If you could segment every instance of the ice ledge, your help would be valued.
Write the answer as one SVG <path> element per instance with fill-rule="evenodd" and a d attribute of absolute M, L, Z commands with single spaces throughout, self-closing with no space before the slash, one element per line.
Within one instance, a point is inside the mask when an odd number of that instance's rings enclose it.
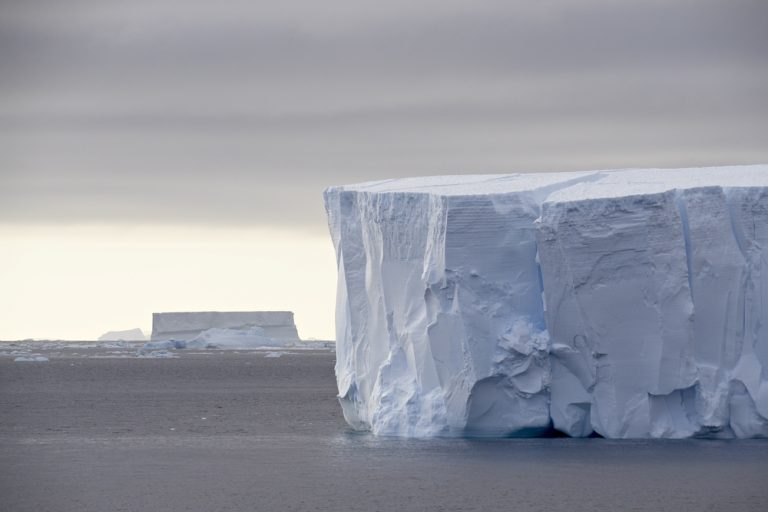
<path fill-rule="evenodd" d="M 768 315 L 768 270 L 764 269 L 768 239 L 768 165 L 707 168 L 435 177 L 382 181 L 327 189 L 325 200 L 339 267 L 337 303 L 337 377 L 344 416 L 353 427 L 385 435 L 537 435 L 555 429 L 575 437 L 596 433 L 609 437 L 752 437 L 768 435 L 768 331 L 762 327 Z"/>

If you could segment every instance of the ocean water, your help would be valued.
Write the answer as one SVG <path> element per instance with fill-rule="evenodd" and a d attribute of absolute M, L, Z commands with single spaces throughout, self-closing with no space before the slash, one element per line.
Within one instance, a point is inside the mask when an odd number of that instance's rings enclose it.
<path fill-rule="evenodd" d="M 457 439 L 411 440 L 384 438 L 351 432 L 344 423 L 335 396 L 332 353 L 317 351 L 265 356 L 267 352 L 227 352 L 183 353 L 170 359 L 138 359 L 126 353 L 67 349 L 45 354 L 50 361 L 15 363 L 11 357 L 0 357 L 0 511 L 251 511 L 255 510 L 378 511 L 606 511 L 768 511 L 768 440 L 613 441 L 602 439 Z"/>

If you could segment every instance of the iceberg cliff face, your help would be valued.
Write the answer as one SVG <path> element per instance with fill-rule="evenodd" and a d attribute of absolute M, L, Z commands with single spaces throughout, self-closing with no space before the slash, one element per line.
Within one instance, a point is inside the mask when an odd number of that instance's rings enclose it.
<path fill-rule="evenodd" d="M 329 188 L 324 195 L 339 268 L 337 299 L 337 378 L 344 417 L 353 427 L 384 435 L 539 435 L 553 428 L 572 436 L 641 437 L 685 437 L 697 435 L 740 437 L 768 435 L 768 329 L 761 324 L 768 316 L 768 268 L 762 271 L 768 242 L 768 165 L 701 169 L 616 171 L 416 178 Z"/>
<path fill-rule="evenodd" d="M 192 340 L 199 337 L 206 331 L 212 329 L 223 329 L 248 331 L 257 328 L 263 330 L 265 336 L 277 340 L 291 343 L 300 341 L 292 312 L 286 311 L 220 312 L 216 310 L 206 312 L 185 312 L 153 313 L 153 325 L 151 341 L 178 340 Z"/>

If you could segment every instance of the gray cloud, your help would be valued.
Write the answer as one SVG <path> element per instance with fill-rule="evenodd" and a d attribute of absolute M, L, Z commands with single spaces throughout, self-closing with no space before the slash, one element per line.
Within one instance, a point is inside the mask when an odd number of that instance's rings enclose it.
<path fill-rule="evenodd" d="M 768 161 L 768 4 L 760 1 L 650 2 L 532 2 L 513 7 L 507 2 L 283 2 L 279 8 L 270 3 L 146 2 L 44 2 L 5 2 L 0 9 L 0 69 L 11 71 L 0 74 L 0 219 L 9 222 L 184 222 L 281 224 L 319 229 L 323 222 L 319 192 L 328 184 L 419 174 L 667 165 L 671 166 Z"/>

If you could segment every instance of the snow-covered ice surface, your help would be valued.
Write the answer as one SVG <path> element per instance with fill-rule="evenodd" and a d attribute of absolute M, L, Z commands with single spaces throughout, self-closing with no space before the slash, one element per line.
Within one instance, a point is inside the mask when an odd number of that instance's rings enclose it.
<path fill-rule="evenodd" d="M 344 416 L 351 426 L 384 435 L 536 435 L 558 430 L 574 437 L 596 433 L 608 437 L 768 437 L 768 308 L 768 165 L 688 169 L 664 169 L 412 178 L 330 188 L 324 194 L 339 270 L 337 297 L 337 383 Z"/>

